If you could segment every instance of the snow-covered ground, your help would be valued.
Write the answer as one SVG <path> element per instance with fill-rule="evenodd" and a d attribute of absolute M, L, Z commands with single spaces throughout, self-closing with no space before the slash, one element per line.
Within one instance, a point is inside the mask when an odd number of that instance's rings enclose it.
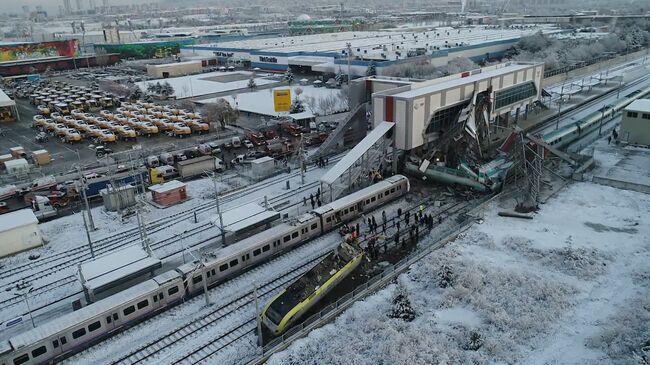
<path fill-rule="evenodd" d="M 169 82 L 174 90 L 173 96 L 177 98 L 185 98 L 246 88 L 251 76 L 255 75 L 254 81 L 258 86 L 276 83 L 278 80 L 273 78 L 268 74 L 256 74 L 252 72 L 244 71 L 238 71 L 234 72 L 215 72 L 198 74 L 194 75 L 137 82 L 136 85 L 146 92 L 148 84 L 154 84 L 157 82 Z M 241 80 L 226 82 L 220 82 L 218 77 L 235 77 L 239 75 Z"/>
<path fill-rule="evenodd" d="M 499 217 L 497 213 L 505 202 L 494 202 L 486 209 L 483 223 L 474 225 L 460 238 L 414 265 L 393 284 L 354 306 L 330 324 L 314 331 L 306 338 L 298 340 L 285 351 L 272 356 L 268 364 L 429 364 L 433 363 L 452 364 L 634 364 L 643 343 L 650 338 L 650 230 L 650 196 L 588 183 L 575 183 L 552 198 L 532 220 Z M 416 315 L 412 322 L 388 317 L 397 293 L 405 293 Z"/>
<path fill-rule="evenodd" d="M 330 89 L 323 87 L 317 88 L 313 86 L 309 85 L 302 86 L 298 85 L 290 86 L 292 100 L 300 99 L 303 103 L 305 107 L 305 112 L 314 115 L 327 115 L 341 112 L 346 110 L 347 100 L 340 89 Z M 266 89 L 257 91 L 238 94 L 235 99 L 231 96 L 222 97 L 226 100 L 233 106 L 237 107 L 242 111 L 266 115 L 275 115 L 279 114 L 274 111 L 273 89 Z M 216 102 L 219 98 L 211 98 L 198 101 L 204 103 Z M 300 95 L 295 91 L 299 89 L 302 91 Z M 276 89 L 285 89 L 288 87 L 279 87 Z"/>

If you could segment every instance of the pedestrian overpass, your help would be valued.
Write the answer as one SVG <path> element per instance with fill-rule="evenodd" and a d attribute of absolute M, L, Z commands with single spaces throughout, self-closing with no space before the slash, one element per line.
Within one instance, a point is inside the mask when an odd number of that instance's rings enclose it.
<path fill-rule="evenodd" d="M 371 185 L 373 178 L 372 173 L 375 169 L 379 171 L 388 170 L 385 162 L 390 152 L 392 155 L 392 166 L 389 168 L 396 174 L 397 163 L 394 146 L 395 134 L 393 131 L 395 123 L 383 121 L 379 124 L 335 165 L 321 177 L 321 191 L 325 191 L 325 186 L 327 186 L 329 193 L 329 202 L 337 199 L 342 193 L 352 190 L 354 187 Z"/>

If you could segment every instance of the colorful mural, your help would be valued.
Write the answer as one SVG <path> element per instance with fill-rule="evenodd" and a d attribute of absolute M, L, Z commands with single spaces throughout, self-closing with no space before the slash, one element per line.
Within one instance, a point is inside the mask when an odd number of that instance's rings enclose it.
<path fill-rule="evenodd" d="M 119 53 L 121 58 L 133 58 L 137 59 L 160 58 L 168 57 L 172 55 L 180 53 L 180 46 L 189 45 L 193 44 L 194 39 L 181 39 L 183 40 L 163 41 L 153 41 L 132 43 L 116 44 L 95 44 L 94 46 L 95 50 L 102 49 L 109 53 Z"/>
<path fill-rule="evenodd" d="M 0 43 L 0 62 L 36 59 L 47 57 L 57 57 L 61 56 L 66 57 L 72 57 L 77 55 L 77 40 L 71 40 L 43 42 L 15 43 Z"/>

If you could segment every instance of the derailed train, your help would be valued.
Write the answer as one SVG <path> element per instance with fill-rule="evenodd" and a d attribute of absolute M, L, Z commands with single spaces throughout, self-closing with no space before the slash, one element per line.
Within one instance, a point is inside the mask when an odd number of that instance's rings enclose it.
<path fill-rule="evenodd" d="M 62 316 L 0 343 L 0 365 L 42 364 L 54 361 L 64 356 L 84 349 L 88 346 L 153 314 L 164 310 L 188 297 L 201 293 L 204 286 L 222 281 L 324 233 L 343 223 L 356 218 L 364 211 L 368 211 L 402 196 L 410 190 L 409 180 L 405 176 L 396 175 L 303 215 L 294 224 L 284 223 L 223 248 L 203 263 L 197 261 L 186 264 L 71 313 Z"/>

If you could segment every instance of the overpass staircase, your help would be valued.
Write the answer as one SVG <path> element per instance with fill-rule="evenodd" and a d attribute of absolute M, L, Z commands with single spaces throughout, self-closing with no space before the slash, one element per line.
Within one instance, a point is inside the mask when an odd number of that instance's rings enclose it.
<path fill-rule="evenodd" d="M 362 139 L 365 133 L 365 117 L 366 103 L 361 103 L 354 108 L 348 115 L 346 119 L 339 123 L 337 127 L 330 133 L 328 137 L 310 157 L 312 161 L 324 156 L 340 142 L 350 139 L 354 140 L 358 139 Z M 364 120 L 363 128 L 357 128 L 362 130 L 363 134 L 359 133 L 361 135 L 357 136 L 354 130 L 354 122 L 359 122 L 359 120 Z M 352 128 L 354 136 L 346 138 L 346 134 Z"/>

